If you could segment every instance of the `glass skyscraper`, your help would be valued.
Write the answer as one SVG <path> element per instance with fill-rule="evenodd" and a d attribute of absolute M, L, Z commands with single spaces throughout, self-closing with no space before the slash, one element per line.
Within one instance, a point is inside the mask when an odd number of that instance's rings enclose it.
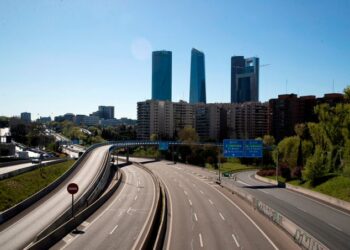
<path fill-rule="evenodd" d="M 172 51 L 154 51 L 152 54 L 152 100 L 158 100 L 171 101 L 172 91 Z"/>
<path fill-rule="evenodd" d="M 259 101 L 259 58 L 255 57 L 249 58 L 245 58 L 242 56 L 232 56 L 231 59 L 231 103 L 240 103 L 250 101 Z"/>
<path fill-rule="evenodd" d="M 193 48 L 191 52 L 191 63 L 190 84 L 190 102 L 191 104 L 200 103 L 206 103 L 206 98 L 205 77 L 205 60 L 204 53 L 201 52 Z"/>

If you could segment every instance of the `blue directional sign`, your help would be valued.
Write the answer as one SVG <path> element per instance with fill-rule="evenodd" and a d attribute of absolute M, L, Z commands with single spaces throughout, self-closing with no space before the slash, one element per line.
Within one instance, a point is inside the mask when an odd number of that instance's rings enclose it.
<path fill-rule="evenodd" d="M 159 142 L 159 150 L 162 151 L 167 151 L 169 147 L 169 143 L 167 142 Z"/>
<path fill-rule="evenodd" d="M 225 139 L 223 142 L 223 147 L 224 157 L 229 158 L 262 158 L 262 141 L 260 140 L 243 140 L 229 139 Z"/>

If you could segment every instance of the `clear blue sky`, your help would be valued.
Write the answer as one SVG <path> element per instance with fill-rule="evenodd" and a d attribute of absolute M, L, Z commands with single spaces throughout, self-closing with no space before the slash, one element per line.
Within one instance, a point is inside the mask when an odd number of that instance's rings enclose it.
<path fill-rule="evenodd" d="M 230 57 L 234 55 L 259 56 L 261 64 L 272 64 L 260 70 L 260 100 L 265 101 L 287 91 L 303 95 L 321 95 L 331 92 L 333 79 L 335 92 L 341 92 L 350 82 L 350 1 L 276 0 L 213 1 L 209 0 L 146 1 L 140 0 L 89 1 L 83 0 L 0 0 L 0 115 L 18 115 L 23 111 L 32 112 L 32 117 L 69 113 L 88 114 L 96 110 L 98 105 L 115 105 L 117 119 L 124 116 L 136 118 L 136 102 L 151 98 L 151 51 L 164 49 L 173 51 L 173 101 L 189 99 L 190 50 L 194 47 L 204 52 L 206 57 L 207 102 L 230 102 Z"/>

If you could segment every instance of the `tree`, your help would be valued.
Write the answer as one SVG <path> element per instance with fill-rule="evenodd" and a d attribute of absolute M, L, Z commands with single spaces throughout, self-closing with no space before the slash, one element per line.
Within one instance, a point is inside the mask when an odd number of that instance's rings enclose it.
<path fill-rule="evenodd" d="M 199 137 L 197 133 L 194 128 L 185 126 L 186 127 L 179 131 L 179 137 L 180 141 L 189 143 L 193 142 L 197 142 L 199 141 Z"/>
<path fill-rule="evenodd" d="M 349 102 L 350 102 L 350 85 L 348 86 L 344 89 L 344 97 L 348 103 Z"/>
<path fill-rule="evenodd" d="M 271 135 L 264 135 L 263 138 L 263 144 L 266 146 L 273 146 L 275 143 L 275 138 Z"/>

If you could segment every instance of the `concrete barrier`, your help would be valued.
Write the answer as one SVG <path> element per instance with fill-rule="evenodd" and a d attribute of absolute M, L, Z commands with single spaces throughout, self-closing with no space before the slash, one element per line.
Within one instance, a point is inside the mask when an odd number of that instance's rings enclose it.
<path fill-rule="evenodd" d="M 167 215 L 167 199 L 165 190 L 163 185 L 160 181 L 151 170 L 143 165 L 142 163 L 134 162 L 135 165 L 143 169 L 151 175 L 153 179 L 156 186 L 156 207 L 151 217 L 151 222 L 148 228 L 144 233 L 143 239 L 136 247 L 136 249 L 145 249 L 143 250 L 152 249 L 162 249 L 164 241 L 166 231 Z"/>
<path fill-rule="evenodd" d="M 253 208 L 262 214 L 289 234 L 293 237 L 294 241 L 300 246 L 305 249 L 312 250 L 329 250 L 324 244 L 300 227 L 283 215 L 263 202 L 257 199 L 252 195 L 244 192 L 238 188 L 234 186 L 228 187 L 223 181 L 220 185 L 232 192 L 240 196 L 244 200 L 248 202 Z"/>
<path fill-rule="evenodd" d="M 40 167 L 44 167 L 59 163 L 67 161 L 67 159 L 56 159 L 58 160 L 49 161 L 51 162 L 46 162 L 38 164 L 24 168 L 19 169 L 6 173 L 0 175 L 0 180 L 1 180 L 13 177 L 27 172 L 32 171 Z"/>
<path fill-rule="evenodd" d="M 60 177 L 55 181 L 43 189 L 34 194 L 28 198 L 19 203 L 12 207 L 0 213 L 0 224 L 5 223 L 3 222 L 7 221 L 26 209 L 33 204 L 48 194 L 60 185 L 71 174 L 79 165 L 83 160 L 85 158 L 79 158 L 73 165 L 70 169 L 69 169 Z"/>
<path fill-rule="evenodd" d="M 47 235 L 39 240 L 33 243 L 25 249 L 37 250 L 42 249 L 48 249 L 60 240 L 84 221 L 90 216 L 110 198 L 118 188 L 123 178 L 123 174 L 121 171 L 120 177 L 114 185 L 105 193 L 98 199 L 78 214 L 74 218 L 70 218 L 69 220 Z"/>
<path fill-rule="evenodd" d="M 81 164 L 81 162 L 85 160 L 87 155 L 94 149 L 100 146 L 105 145 L 103 144 L 98 144 L 92 146 L 87 149 L 79 159 L 75 162 L 71 168 L 67 170 L 64 174 L 55 181 L 43 189 L 34 194 L 21 202 L 10 208 L 0 213 L 0 224 L 5 223 L 3 222 L 7 221 L 26 209 L 33 204 L 48 194 L 56 188 L 67 179 L 72 172 Z"/>
<path fill-rule="evenodd" d="M 350 202 L 338 199 L 334 197 L 310 190 L 309 190 L 305 188 L 292 185 L 287 183 L 285 186 L 286 188 L 306 195 L 322 201 L 329 204 L 339 208 L 347 211 L 350 212 Z M 265 182 L 276 185 L 276 181 L 260 176 L 256 174 L 255 173 L 255 178 L 263 182 Z"/>
<path fill-rule="evenodd" d="M 103 166 L 97 175 L 94 181 L 92 181 L 90 185 L 86 190 L 84 194 L 80 196 L 80 198 L 75 201 L 74 206 L 77 212 L 78 211 L 87 207 L 88 207 L 90 201 L 91 204 L 93 201 L 92 199 L 88 200 L 88 199 L 99 185 L 99 182 L 106 171 L 110 174 L 110 162 L 108 161 L 109 157 L 109 152 L 107 152 L 104 157 Z M 37 241 L 49 234 L 49 233 L 53 231 L 68 220 L 70 219 L 71 215 L 71 209 L 67 208 L 62 214 L 58 216 L 54 222 L 53 222 L 39 233 L 36 238 L 35 241 Z M 103 189 L 99 189 L 100 192 Z"/>

